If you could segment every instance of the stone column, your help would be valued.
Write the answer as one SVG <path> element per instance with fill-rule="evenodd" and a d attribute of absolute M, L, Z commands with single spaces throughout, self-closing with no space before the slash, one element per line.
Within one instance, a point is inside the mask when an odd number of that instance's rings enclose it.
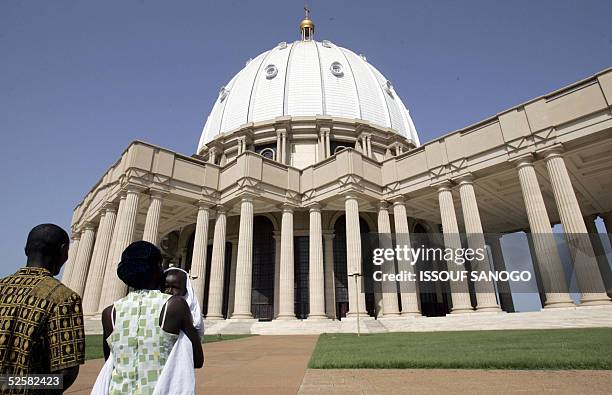
<path fill-rule="evenodd" d="M 224 207 L 220 206 L 217 209 L 217 218 L 215 222 L 213 245 L 211 263 L 211 273 L 210 277 L 207 319 L 223 319 L 222 309 L 223 303 L 223 288 L 224 282 L 225 260 L 226 214 Z"/>
<path fill-rule="evenodd" d="M 386 281 L 382 284 L 383 318 L 396 316 L 400 316 L 397 291 L 397 284 Z M 393 248 L 392 241 L 392 235 L 387 202 L 380 202 L 378 214 L 378 233 L 382 236 L 380 248 Z M 395 274 L 395 261 L 393 260 L 390 262 L 385 262 L 381 268 L 384 274 Z"/>
<path fill-rule="evenodd" d="M 277 319 L 284 320 L 291 320 L 295 319 L 294 276 L 293 219 L 293 208 L 288 205 L 284 205 L 282 211 L 281 238 L 280 272 L 279 281 L 279 311 Z"/>
<path fill-rule="evenodd" d="M 138 187 L 128 186 L 125 196 L 122 199 L 118 213 L 117 220 L 113 237 L 113 255 L 107 263 L 107 269 L 105 275 L 105 281 L 99 310 L 103 309 L 117 300 L 125 296 L 128 290 L 127 285 L 120 280 L 116 273 L 118 264 L 125 248 L 133 241 L 135 224 L 138 210 L 138 206 L 140 191 Z"/>
<path fill-rule="evenodd" d="M 371 139 L 371 135 L 368 135 L 367 138 L 367 147 L 368 157 L 373 158 L 372 149 Z"/>
<path fill-rule="evenodd" d="M 209 214 L 210 205 L 201 201 L 198 204 L 198 209 L 195 233 L 194 238 L 194 245 L 190 272 L 193 278 L 192 282 L 194 290 L 195 296 L 198 302 L 202 306 L 204 298 L 205 286 L 206 266 L 208 235 Z"/>
<path fill-rule="evenodd" d="M 608 296 L 612 296 L 612 273 L 609 265 L 604 247 L 602 243 L 601 236 L 596 226 L 595 221 L 597 217 L 596 215 L 585 216 L 584 219 L 596 257 L 599 268 Z"/>
<path fill-rule="evenodd" d="M 451 183 L 445 182 L 438 187 L 438 195 L 443 233 L 445 247 L 455 251 L 462 248 L 451 187 Z M 470 297 L 468 281 L 463 280 L 450 281 L 452 305 L 451 314 L 466 313 L 473 312 Z M 456 272 L 465 270 L 465 266 L 457 264 L 452 259 L 447 261 L 448 270 Z"/>
<path fill-rule="evenodd" d="M 281 245 L 281 236 L 280 231 L 273 231 L 273 237 L 275 241 L 275 259 L 274 282 L 274 318 L 278 317 L 279 305 L 279 301 L 280 267 Z"/>
<path fill-rule="evenodd" d="M 324 272 L 322 228 L 321 219 L 321 209 L 318 204 L 310 207 L 309 212 L 310 219 L 309 230 L 309 312 L 308 319 L 325 319 L 325 291 Z"/>
<path fill-rule="evenodd" d="M 236 272 L 234 307 L 232 319 L 252 319 L 251 306 L 252 276 L 253 211 L 253 199 L 249 196 L 244 196 L 241 201 L 240 223 Z"/>
<path fill-rule="evenodd" d="M 281 129 L 280 131 L 281 139 L 281 155 L 282 153 L 281 159 L 282 157 L 281 163 L 286 164 L 288 164 L 287 149 L 287 134 L 285 129 Z"/>
<path fill-rule="evenodd" d="M 599 215 L 602 217 L 606 230 L 607 233 L 610 240 L 610 244 L 612 245 L 612 211 Z"/>
<path fill-rule="evenodd" d="M 325 159 L 325 135 L 323 131 L 319 131 L 319 133 L 317 137 L 317 149 L 318 161 Z"/>
<path fill-rule="evenodd" d="M 230 241 L 232 245 L 230 272 L 229 288 L 228 297 L 228 305 L 227 318 L 230 318 L 232 316 L 234 307 L 234 302 L 236 283 L 237 256 L 238 254 L 238 239 L 233 239 L 228 241 Z"/>
<path fill-rule="evenodd" d="M 545 153 L 545 160 L 558 211 L 569 246 L 579 286 L 582 293 L 581 298 L 581 305 L 589 305 L 610 304 L 610 299 L 606 293 L 605 287 L 597 265 L 594 253 L 575 193 L 573 189 L 567 169 L 559 148 L 555 147 Z"/>
<path fill-rule="evenodd" d="M 104 280 L 104 276 L 109 253 L 112 234 L 115 224 L 117 214 L 117 210 L 114 204 L 110 203 L 105 206 L 99 226 L 90 267 L 87 279 L 84 297 L 83 298 L 83 313 L 89 315 L 97 313 Z"/>
<path fill-rule="evenodd" d="M 66 264 L 62 277 L 62 281 L 68 288 L 72 289 L 71 281 L 72 275 L 74 269 L 76 256 L 77 255 L 81 236 L 80 232 L 77 232 L 72 235 L 72 243 L 69 249 L 69 258 Z"/>
<path fill-rule="evenodd" d="M 330 128 L 324 127 L 323 126 L 320 130 L 322 134 L 323 142 L 324 158 L 327 158 L 331 156 L 330 149 L 330 142 L 329 138 L 330 132 Z"/>
<path fill-rule="evenodd" d="M 491 253 L 494 267 L 497 272 L 506 271 L 506 267 L 501 244 L 501 235 L 495 235 L 491 242 Z M 497 282 L 499 293 L 500 304 L 503 311 L 510 312 L 515 312 L 514 308 L 512 294 L 509 282 L 501 280 Z"/>
<path fill-rule="evenodd" d="M 335 286 L 334 267 L 333 244 L 334 235 L 332 230 L 323 234 L 325 246 L 324 249 L 325 258 L 324 265 L 325 274 L 324 278 L 325 284 L 325 302 L 326 314 L 329 319 L 336 319 Z"/>
<path fill-rule="evenodd" d="M 397 245 L 402 247 L 407 246 L 411 249 L 411 244 L 408 225 L 405 203 L 403 199 L 396 199 L 393 204 L 394 218 L 396 238 Z M 399 284 L 402 307 L 401 316 L 421 316 L 419 309 L 415 281 L 401 281 Z M 415 267 L 413 262 L 402 260 L 398 260 L 398 272 L 406 272 L 415 273 Z"/>
<path fill-rule="evenodd" d="M 469 175 L 460 179 L 459 184 L 459 189 L 465 226 L 469 247 L 475 250 L 480 249 L 485 249 L 484 232 L 482 226 L 473 185 L 473 178 Z M 476 292 L 477 306 L 477 311 L 481 312 L 488 311 L 501 311 L 497 301 L 494 284 L 490 281 L 476 281 L 474 287 Z M 481 261 L 476 260 L 472 261 L 472 269 L 481 272 L 487 272 L 491 269 L 488 258 L 485 253 L 484 259 Z"/>
<path fill-rule="evenodd" d="M 276 148 L 276 161 L 282 163 L 282 140 L 281 133 L 277 131 Z"/>
<path fill-rule="evenodd" d="M 566 307 L 574 305 L 570 297 L 563 267 L 558 250 L 537 178 L 532 159 L 528 156 L 517 160 L 516 165 L 531 232 L 531 239 L 534 245 L 533 251 L 536 255 L 538 268 L 541 275 L 546 297 L 543 307 Z"/>
<path fill-rule="evenodd" d="M 358 201 L 354 195 L 349 194 L 345 196 L 346 237 L 347 247 L 347 264 L 348 286 L 349 310 L 347 314 L 347 318 L 355 318 L 358 310 L 360 315 L 367 316 L 365 301 L 365 296 L 361 289 L 362 261 Z M 356 285 L 355 280 L 352 275 L 358 273 L 359 277 Z M 358 306 L 355 306 L 355 300 L 358 300 Z"/>
<path fill-rule="evenodd" d="M 91 223 L 87 223 L 82 234 L 78 252 L 75 259 L 75 263 L 72 275 L 72 281 L 71 279 L 72 289 L 82 297 L 85 287 L 85 283 L 92 253 L 95 237 L 96 227 Z"/>
<path fill-rule="evenodd" d="M 156 191 L 151 191 L 150 198 L 150 204 L 147 213 L 143 237 L 143 240 L 147 241 L 153 244 L 158 245 L 159 240 L 159 224 L 162 202 L 163 193 Z"/>

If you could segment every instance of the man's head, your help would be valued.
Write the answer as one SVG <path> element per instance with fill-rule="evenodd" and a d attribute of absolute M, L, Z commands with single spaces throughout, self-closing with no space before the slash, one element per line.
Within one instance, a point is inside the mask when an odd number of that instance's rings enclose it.
<path fill-rule="evenodd" d="M 174 270 L 170 269 L 166 271 L 165 284 L 165 293 L 176 296 L 187 296 L 187 275 L 184 271 L 180 270 Z"/>
<path fill-rule="evenodd" d="M 59 226 L 52 224 L 42 224 L 36 226 L 29 232 L 25 248 L 25 253 L 28 258 L 28 266 L 42 267 L 50 271 L 54 276 L 59 274 L 61 267 L 67 260 L 70 240 L 68 234 Z"/>
<path fill-rule="evenodd" d="M 163 279 L 162 256 L 160 250 L 153 244 L 146 241 L 136 241 L 128 246 L 123 252 L 117 270 L 118 277 L 127 285 L 135 289 L 155 289 L 160 290 L 162 285 Z"/>

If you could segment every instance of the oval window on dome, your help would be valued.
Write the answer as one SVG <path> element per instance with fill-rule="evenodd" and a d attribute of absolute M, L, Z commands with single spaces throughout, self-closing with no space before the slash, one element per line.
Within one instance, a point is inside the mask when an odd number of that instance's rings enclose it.
<path fill-rule="evenodd" d="M 322 42 L 322 46 L 326 48 L 331 48 L 331 42 L 327 40 L 323 40 Z"/>
<path fill-rule="evenodd" d="M 388 95 L 392 97 L 394 96 L 393 93 L 393 87 L 390 81 L 388 79 L 385 84 L 385 90 Z"/>
<path fill-rule="evenodd" d="M 337 62 L 333 62 L 330 67 L 330 72 L 331 70 L 332 74 L 338 77 L 342 77 L 344 73 L 343 72 L 343 67 L 341 63 Z"/>
<path fill-rule="evenodd" d="M 275 77 L 278 73 L 278 71 L 275 65 L 271 64 L 265 67 L 265 74 L 267 79 L 271 79 Z"/>
<path fill-rule="evenodd" d="M 287 44 L 284 40 L 282 43 L 281 41 L 278 45 L 278 48 L 281 49 L 281 50 L 286 48 L 287 46 Z"/>
<path fill-rule="evenodd" d="M 224 86 L 222 86 L 219 91 L 219 101 L 222 102 L 226 98 L 229 93 L 229 90 Z"/>

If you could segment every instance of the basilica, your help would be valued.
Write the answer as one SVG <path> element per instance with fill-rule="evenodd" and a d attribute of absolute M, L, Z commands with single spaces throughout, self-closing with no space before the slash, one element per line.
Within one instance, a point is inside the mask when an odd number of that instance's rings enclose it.
<path fill-rule="evenodd" d="M 503 236 L 521 232 L 547 236 L 558 223 L 567 235 L 597 233 L 594 222 L 599 216 L 612 234 L 612 68 L 504 111 L 491 117 L 422 144 L 411 116 L 392 83 L 375 68 L 376 61 L 325 40 L 315 41 L 315 24 L 308 14 L 300 23 L 299 40 L 280 43 L 252 59 L 220 89 L 193 155 L 185 155 L 139 140 L 130 144 L 75 208 L 71 224 L 72 246 L 62 281 L 82 296 L 85 316 L 93 316 L 129 291 L 115 273 L 123 249 L 134 240 L 147 240 L 161 247 L 165 265 L 179 266 L 190 272 L 207 323 L 301 321 L 303 325 L 362 317 L 372 320 L 409 320 L 422 317 L 514 312 L 512 289 L 506 282 L 439 281 L 431 287 L 397 288 L 397 292 L 375 292 L 354 279 L 371 270 L 371 253 L 362 239 L 373 233 L 411 237 L 440 234 L 445 248 L 461 248 L 460 234 L 499 234 L 499 238 L 470 238 L 475 247 L 486 245 L 492 266 L 503 271 L 506 265 L 502 243 Z M 543 310 L 610 305 L 612 279 L 601 238 L 586 238 L 568 244 L 580 297 L 571 297 L 558 246 L 544 237 L 533 237 L 529 245 Z M 447 262 L 435 262 L 438 268 L 446 267 Z"/>

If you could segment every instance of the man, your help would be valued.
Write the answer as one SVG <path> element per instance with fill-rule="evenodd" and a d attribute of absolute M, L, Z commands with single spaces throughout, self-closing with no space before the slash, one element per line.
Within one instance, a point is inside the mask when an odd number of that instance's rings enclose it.
<path fill-rule="evenodd" d="M 25 251 L 27 258 L 27 265 L 14 274 L 0 280 L 0 375 L 21 376 L 35 374 L 53 374 L 62 376 L 64 391 L 74 382 L 78 374 L 79 365 L 84 363 L 85 341 L 81 300 L 80 296 L 54 278 L 68 258 L 69 238 L 66 232 L 55 224 L 42 224 L 33 228 L 28 235 Z M 21 388 L 8 389 L 4 386 L 2 393 L 56 393 L 59 391 Z"/>

